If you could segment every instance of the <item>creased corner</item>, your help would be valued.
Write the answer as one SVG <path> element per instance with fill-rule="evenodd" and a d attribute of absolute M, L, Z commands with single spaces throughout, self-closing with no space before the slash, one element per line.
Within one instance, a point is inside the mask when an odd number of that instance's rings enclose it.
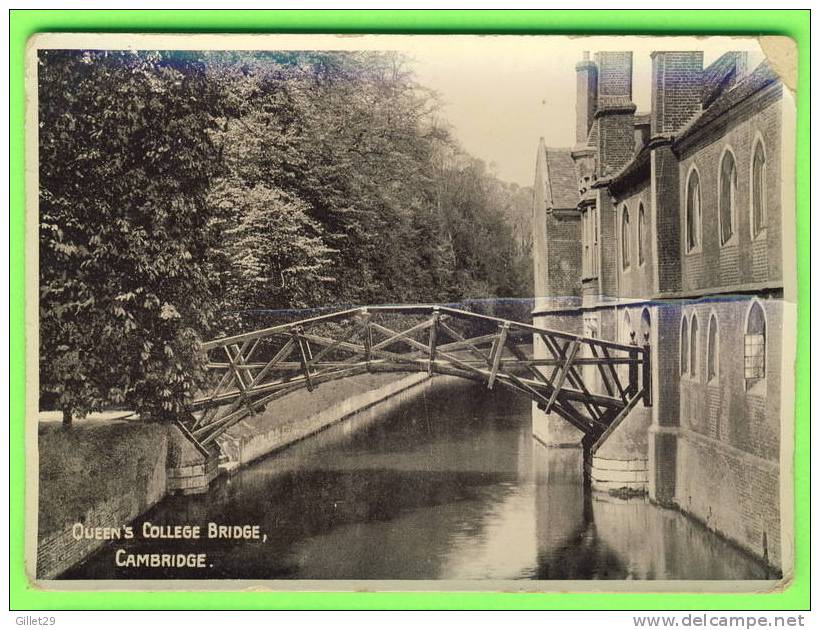
<path fill-rule="evenodd" d="M 798 51 L 796 42 L 791 38 L 784 36 L 760 36 L 758 40 L 764 54 L 784 85 L 794 94 L 797 90 L 798 68 Z"/>

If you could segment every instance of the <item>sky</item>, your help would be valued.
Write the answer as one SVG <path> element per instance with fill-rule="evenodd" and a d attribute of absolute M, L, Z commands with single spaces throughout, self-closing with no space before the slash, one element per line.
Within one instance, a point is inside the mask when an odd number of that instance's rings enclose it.
<path fill-rule="evenodd" d="M 571 146 L 575 144 L 575 65 L 586 51 L 617 50 L 633 50 L 633 99 L 639 112 L 649 112 L 650 103 L 651 51 L 656 50 L 704 50 L 704 62 L 706 66 L 728 50 L 748 50 L 752 65 L 763 59 L 756 41 L 751 39 L 712 38 L 708 41 L 694 38 L 628 37 L 546 37 L 540 36 L 486 37 L 467 37 L 459 44 L 459 38 L 450 36 L 432 41 L 407 51 L 418 82 L 437 91 L 443 102 L 443 116 L 453 127 L 455 135 L 468 152 L 494 165 L 499 178 L 522 185 L 532 185 L 538 138 L 543 136 L 548 146 Z"/>

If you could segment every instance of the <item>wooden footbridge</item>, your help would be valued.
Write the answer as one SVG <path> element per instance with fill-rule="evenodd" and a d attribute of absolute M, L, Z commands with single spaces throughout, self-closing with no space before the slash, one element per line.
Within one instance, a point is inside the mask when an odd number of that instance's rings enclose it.
<path fill-rule="evenodd" d="M 534 400 L 542 410 L 556 414 L 583 432 L 587 446 L 600 445 L 636 404 L 651 405 L 649 345 L 623 344 L 570 334 L 442 306 L 420 305 L 367 307 L 344 310 L 207 342 L 201 347 L 209 356 L 208 370 L 212 373 L 210 389 L 190 402 L 190 415 L 181 425 L 202 446 L 208 446 L 232 426 L 248 416 L 261 412 L 267 404 L 300 388 L 311 391 L 326 382 L 369 372 L 422 372 L 460 377 L 484 383 L 490 390 L 497 386 L 509 388 Z M 544 359 L 532 357 L 532 343 L 544 344 Z M 591 371 L 596 374 L 594 387 L 585 381 Z"/>

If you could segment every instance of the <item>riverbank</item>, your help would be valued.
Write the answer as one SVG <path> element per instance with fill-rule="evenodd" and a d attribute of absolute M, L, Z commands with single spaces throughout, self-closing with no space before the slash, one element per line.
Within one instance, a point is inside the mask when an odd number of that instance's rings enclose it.
<path fill-rule="evenodd" d="M 105 541 L 94 536 L 94 528 L 117 528 L 130 522 L 162 499 L 166 493 L 166 463 L 168 447 L 168 428 L 164 425 L 117 419 L 98 419 L 86 422 L 78 421 L 66 429 L 58 423 L 42 422 L 38 431 L 39 465 L 37 576 L 42 579 L 55 577 L 99 548 Z"/>
<path fill-rule="evenodd" d="M 169 491 L 168 445 L 179 438 L 177 427 L 161 424 L 148 424 L 119 414 L 78 421 L 68 428 L 44 416 L 38 430 L 39 476 L 37 577 L 44 580 L 56 577 L 91 554 L 105 543 L 104 532 L 128 524 L 160 501 Z M 428 379 L 427 373 L 406 374 L 366 374 L 324 384 L 313 392 L 297 391 L 282 399 L 254 418 L 246 419 L 225 435 L 220 444 L 225 455 L 221 470 L 229 472 L 275 450 L 283 448 L 363 410 L 408 390 Z"/>

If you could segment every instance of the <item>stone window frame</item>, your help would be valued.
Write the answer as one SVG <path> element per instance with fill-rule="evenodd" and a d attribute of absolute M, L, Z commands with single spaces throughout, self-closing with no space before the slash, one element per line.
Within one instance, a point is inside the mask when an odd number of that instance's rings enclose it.
<path fill-rule="evenodd" d="M 584 209 L 581 213 L 582 254 L 582 278 L 585 279 L 590 276 L 589 263 L 590 254 L 589 229 L 590 218 L 588 209 Z"/>
<path fill-rule="evenodd" d="M 687 174 L 685 183 L 684 226 L 684 251 L 688 254 L 696 254 L 702 251 L 703 238 L 702 235 L 703 217 L 702 194 L 702 179 L 697 165 L 694 162 L 690 167 Z M 696 237 L 696 244 L 690 248 L 689 243 L 689 215 L 688 215 L 690 183 L 693 175 L 697 177 L 698 205 L 697 203 L 698 214 Z"/>
<path fill-rule="evenodd" d="M 592 227 L 591 232 L 592 240 L 590 252 L 591 256 L 591 270 L 594 278 L 598 278 L 600 274 L 599 245 L 599 235 L 600 231 L 599 220 L 599 210 L 596 202 L 595 204 L 591 205 L 588 211 L 592 220 Z"/>
<path fill-rule="evenodd" d="M 738 162 L 736 153 L 730 144 L 726 144 L 721 152 L 717 167 L 717 189 L 718 241 L 721 248 L 737 244 L 738 234 L 737 197 L 738 193 Z M 728 153 L 730 155 L 734 164 L 734 172 L 735 176 L 734 187 L 730 190 L 731 194 L 731 206 L 729 215 L 731 222 L 732 233 L 728 239 L 723 240 L 722 196 L 723 180 L 723 163 Z"/>
<path fill-rule="evenodd" d="M 759 131 L 757 131 L 752 142 L 752 148 L 750 156 L 749 175 L 749 231 L 751 240 L 766 239 L 768 221 L 767 194 L 767 182 L 768 154 L 763 136 Z M 755 155 L 758 147 L 762 148 L 763 156 L 761 202 L 762 225 L 761 229 L 756 234 L 756 229 L 754 212 L 755 190 Z"/>
<path fill-rule="evenodd" d="M 631 320 L 632 320 L 629 310 L 629 308 L 624 308 L 624 314 L 622 319 L 624 335 L 622 341 L 622 343 L 628 344 L 631 343 L 635 330 Z"/>
<path fill-rule="evenodd" d="M 685 378 L 689 373 L 689 346 L 690 342 L 689 325 L 689 315 L 685 312 L 682 313 L 679 335 L 679 372 L 681 378 Z"/>
<path fill-rule="evenodd" d="M 630 221 L 628 204 L 624 203 L 621 208 L 620 227 L 620 248 L 622 271 L 629 271 L 631 264 L 631 258 L 629 248 L 630 233 L 629 235 Z"/>
<path fill-rule="evenodd" d="M 639 346 L 650 342 L 650 340 L 652 333 L 652 316 L 649 307 L 645 307 L 641 310 L 640 323 L 640 337 L 638 341 Z"/>
<path fill-rule="evenodd" d="M 584 336 L 597 339 L 600 334 L 600 319 L 597 313 L 591 313 L 584 316 L 583 320 L 584 330 Z"/>
<path fill-rule="evenodd" d="M 697 312 L 693 310 L 689 324 L 689 335 L 690 339 L 689 354 L 689 377 L 691 381 L 699 381 L 700 362 L 698 360 L 698 356 L 700 349 L 699 339 L 700 329 Z"/>
<path fill-rule="evenodd" d="M 637 250 L 636 254 L 637 258 L 637 264 L 639 268 L 645 267 L 646 259 L 644 243 L 646 236 L 646 231 L 645 206 L 643 202 L 639 200 L 638 211 L 638 215 L 636 224 L 637 240 Z"/>
<path fill-rule="evenodd" d="M 762 301 L 757 298 L 753 298 L 750 302 L 745 314 L 743 328 L 743 376 L 744 388 L 747 392 L 751 392 L 759 394 L 765 394 L 768 374 L 769 362 L 768 356 L 769 348 L 769 340 L 768 333 L 770 329 L 766 310 Z M 761 377 L 747 378 L 746 373 L 747 356 L 750 333 L 748 333 L 751 313 L 756 306 L 759 307 L 763 320 L 763 372 Z"/>
<path fill-rule="evenodd" d="M 598 252 L 598 220 L 597 205 L 593 204 L 582 210 L 581 217 L 582 247 L 582 279 L 593 279 L 599 277 Z"/>
<path fill-rule="evenodd" d="M 706 380 L 707 384 L 715 383 L 719 382 L 720 376 L 720 333 L 718 317 L 716 311 L 712 309 L 709 315 L 709 321 L 707 329 L 706 346 Z M 715 332 L 714 341 L 714 347 L 712 347 L 712 333 Z"/>

